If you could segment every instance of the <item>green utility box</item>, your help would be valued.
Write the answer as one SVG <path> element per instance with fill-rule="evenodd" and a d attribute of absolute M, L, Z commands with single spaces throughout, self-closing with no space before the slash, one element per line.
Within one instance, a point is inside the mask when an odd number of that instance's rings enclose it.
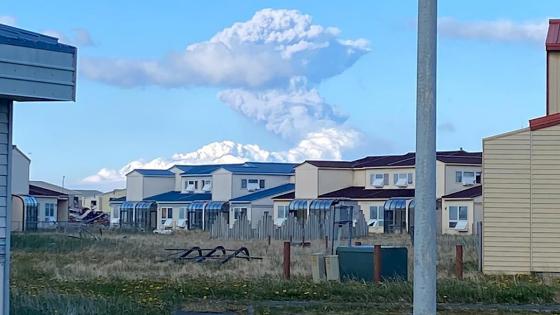
<path fill-rule="evenodd" d="M 336 251 L 339 258 L 339 262 L 340 276 L 342 280 L 373 281 L 374 267 L 374 246 L 354 246 L 352 247 L 338 247 Z M 406 247 L 401 247 L 383 246 L 381 249 L 382 256 L 381 261 L 382 265 L 381 272 L 382 279 L 387 280 L 408 280 L 408 251 Z"/>

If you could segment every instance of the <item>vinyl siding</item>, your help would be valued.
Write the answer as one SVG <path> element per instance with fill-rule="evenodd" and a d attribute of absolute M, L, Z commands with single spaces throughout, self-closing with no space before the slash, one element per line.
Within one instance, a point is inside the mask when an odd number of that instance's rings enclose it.
<path fill-rule="evenodd" d="M 560 52 L 548 52 L 548 90 L 548 114 L 551 114 L 560 112 L 560 90 L 559 86 L 560 82 Z"/>
<path fill-rule="evenodd" d="M 532 270 L 539 272 L 560 272 L 560 215 L 559 211 L 560 199 L 560 125 L 531 132 L 531 187 L 532 227 L 531 232 L 532 240 Z"/>
<path fill-rule="evenodd" d="M 319 195 L 320 195 L 338 190 L 352 186 L 353 182 L 353 171 L 349 169 L 318 169 L 318 191 Z"/>
<path fill-rule="evenodd" d="M 299 199 L 313 199 L 317 198 L 319 189 L 318 186 L 318 168 L 308 163 L 303 163 L 295 168 L 296 180 L 296 184 L 295 197 Z"/>
<path fill-rule="evenodd" d="M 483 193 L 484 208 L 483 261 L 483 272 L 488 273 L 498 273 L 513 274 L 530 272 L 530 256 L 531 252 L 530 241 L 530 187 L 530 161 L 531 155 L 530 132 L 527 128 L 519 131 L 485 139 L 483 143 L 483 176 L 484 180 Z"/>

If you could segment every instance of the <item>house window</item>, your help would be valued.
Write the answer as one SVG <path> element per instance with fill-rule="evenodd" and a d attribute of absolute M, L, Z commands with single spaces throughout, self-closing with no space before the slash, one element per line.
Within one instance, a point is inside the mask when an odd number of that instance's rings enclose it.
<path fill-rule="evenodd" d="M 468 171 L 456 171 L 456 183 L 460 183 L 465 186 L 473 185 L 476 183 L 481 183 L 481 174 L 480 172 Z"/>
<path fill-rule="evenodd" d="M 382 227 L 384 224 L 383 220 L 384 216 L 384 207 L 382 206 L 370 206 L 370 220 L 368 221 L 368 225 L 374 227 Z"/>
<path fill-rule="evenodd" d="M 241 182 L 241 187 L 242 189 L 246 189 L 247 187 L 247 179 L 242 179 Z"/>
<path fill-rule="evenodd" d="M 259 181 L 259 189 L 264 189 L 265 187 L 265 181 L 266 180 L 262 179 L 260 180 Z"/>
<path fill-rule="evenodd" d="M 282 219 L 284 219 L 288 217 L 289 207 L 287 206 L 278 206 L 277 211 L 277 218 Z"/>
<path fill-rule="evenodd" d="M 370 182 L 372 186 L 380 188 L 388 184 L 388 174 L 372 174 L 370 178 Z"/>
<path fill-rule="evenodd" d="M 172 219 L 173 217 L 173 208 L 168 208 L 164 207 L 162 208 L 161 209 L 161 223 L 164 224 L 167 219 Z"/>
<path fill-rule="evenodd" d="M 448 207 L 449 211 L 449 228 L 458 229 L 465 229 L 467 225 L 468 221 L 468 207 L 466 206 L 450 206 Z"/>
<path fill-rule="evenodd" d="M 247 217 L 247 208 L 243 207 L 244 208 L 234 208 L 234 220 L 239 220 Z"/>
<path fill-rule="evenodd" d="M 56 222 L 55 215 L 55 204 L 51 203 L 46 203 L 45 206 L 45 221 L 48 222 Z"/>
<path fill-rule="evenodd" d="M 198 181 L 196 180 L 189 180 L 185 182 L 185 190 L 191 192 L 198 190 Z"/>
<path fill-rule="evenodd" d="M 185 219 L 186 215 L 186 208 L 182 207 L 184 208 L 180 208 L 179 210 L 178 219 Z"/>
<path fill-rule="evenodd" d="M 247 189 L 250 191 L 254 191 L 259 189 L 259 180 L 255 179 L 248 179 L 247 184 Z"/>
<path fill-rule="evenodd" d="M 407 173 L 395 173 L 393 177 L 393 184 L 400 187 L 405 187 L 408 185 L 409 181 L 409 174 Z"/>
<path fill-rule="evenodd" d="M 412 185 L 414 180 L 413 178 L 413 174 L 412 173 L 408 173 L 407 176 L 409 186 L 410 185 Z"/>
<path fill-rule="evenodd" d="M 203 184 L 202 190 L 206 192 L 212 191 L 211 190 L 211 180 L 205 180 L 204 179 Z"/>
<path fill-rule="evenodd" d="M 112 215 L 114 219 L 118 219 L 119 217 L 119 211 L 117 209 L 113 209 L 112 214 Z"/>

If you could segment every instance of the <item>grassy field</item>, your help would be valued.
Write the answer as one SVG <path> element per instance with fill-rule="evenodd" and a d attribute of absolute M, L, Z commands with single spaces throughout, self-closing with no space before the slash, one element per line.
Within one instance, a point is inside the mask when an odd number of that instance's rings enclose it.
<path fill-rule="evenodd" d="M 224 244 L 220 241 L 209 239 L 205 233 L 177 233 L 172 235 L 119 234 L 112 232 L 103 234 L 100 240 L 72 238 L 62 234 L 48 233 L 14 234 L 12 239 L 13 263 L 11 283 L 12 313 L 17 314 L 169 314 L 180 309 L 204 311 L 229 311 L 247 313 L 247 307 L 257 313 L 283 314 L 298 313 L 324 313 L 342 314 L 349 310 L 372 314 L 399 313 L 406 312 L 411 302 L 412 290 L 411 284 L 406 282 L 391 282 L 378 285 L 356 282 L 315 284 L 311 280 L 310 253 L 324 251 L 324 242 L 314 242 L 310 248 L 292 247 L 292 281 L 282 280 L 282 243 L 273 241 L 270 246 L 264 241 L 227 242 L 227 248 L 248 247 L 252 255 L 264 258 L 252 261 L 234 260 L 222 266 L 214 262 L 199 263 L 178 263 L 168 260 L 165 248 L 184 248 L 192 246 L 211 247 Z M 500 303 L 527 304 L 554 303 L 559 291 L 557 281 L 524 277 L 511 277 L 491 278 L 478 275 L 474 239 L 466 238 L 444 237 L 439 240 L 439 279 L 438 301 L 442 303 Z M 455 246 L 459 242 L 465 245 L 466 281 L 456 281 L 451 276 Z M 369 244 L 403 245 L 410 247 L 410 241 L 404 237 L 378 236 L 360 240 Z"/>

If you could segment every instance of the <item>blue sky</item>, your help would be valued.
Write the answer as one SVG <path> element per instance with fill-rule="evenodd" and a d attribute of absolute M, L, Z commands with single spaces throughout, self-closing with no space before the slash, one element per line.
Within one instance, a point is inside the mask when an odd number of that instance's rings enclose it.
<path fill-rule="evenodd" d="M 58 36 L 64 41 L 79 46 L 80 67 L 76 103 L 28 103 L 15 105 L 14 142 L 32 157 L 31 178 L 59 183 L 64 175 L 68 186 L 106 189 L 122 186 L 122 174 L 133 167 L 165 167 L 173 163 L 208 163 L 251 159 L 293 161 L 308 158 L 358 158 L 364 155 L 402 153 L 414 150 L 414 135 L 416 60 L 416 1 L 363 1 L 326 3 L 321 1 L 163 1 L 146 3 L 135 1 L 57 1 L 49 6 L 38 1 L 4 1 L 0 20 L 22 28 Z M 545 111 L 545 63 L 544 40 L 547 19 L 560 9 L 559 1 L 537 1 L 528 6 L 526 1 L 439 1 L 440 31 L 438 50 L 438 149 L 481 150 L 481 138 L 526 126 L 528 119 L 543 115 Z M 272 31 L 262 24 L 269 19 L 303 23 L 303 30 L 280 26 Z M 216 43 L 228 43 L 227 58 L 207 52 L 218 47 Z M 282 42 L 274 33 L 297 38 Z M 220 32 L 242 22 L 234 32 Z"/>

